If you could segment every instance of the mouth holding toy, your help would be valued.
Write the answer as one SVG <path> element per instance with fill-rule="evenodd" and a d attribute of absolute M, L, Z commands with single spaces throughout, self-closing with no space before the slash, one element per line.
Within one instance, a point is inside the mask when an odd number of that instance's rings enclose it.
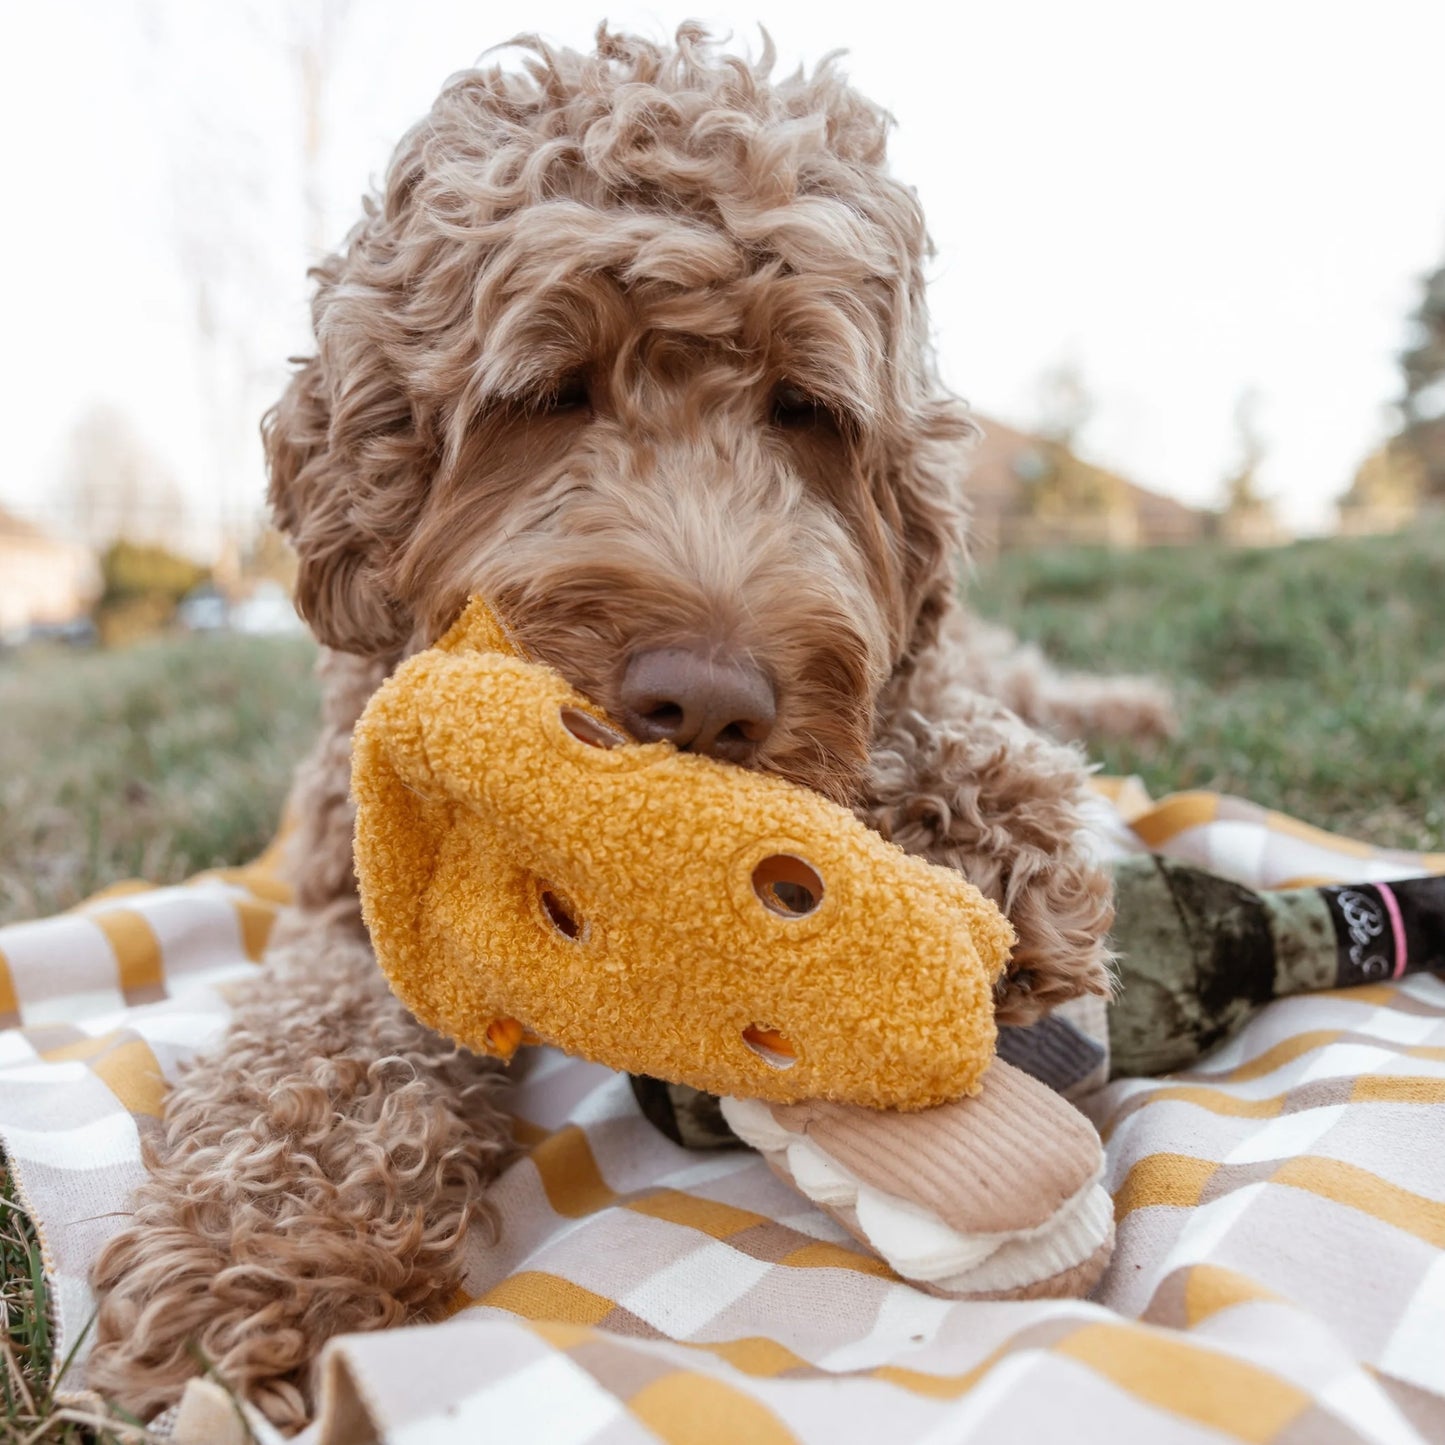
<path fill-rule="evenodd" d="M 541 1040 L 621 1070 L 781 1103 L 823 1098 L 882 1108 L 918 1109 L 975 1092 L 994 1052 L 992 989 L 1014 939 L 1004 917 L 961 876 L 904 854 L 836 805 L 801 787 L 662 743 L 635 743 L 552 670 L 518 657 L 492 613 L 476 600 L 438 647 L 405 662 L 372 700 L 355 736 L 356 858 L 367 922 L 382 970 L 416 1016 L 474 1050 L 506 1057 L 524 1040 Z"/>

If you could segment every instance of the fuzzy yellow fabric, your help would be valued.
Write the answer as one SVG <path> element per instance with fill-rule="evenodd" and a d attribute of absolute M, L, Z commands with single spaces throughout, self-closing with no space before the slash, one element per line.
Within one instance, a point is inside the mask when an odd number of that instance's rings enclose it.
<path fill-rule="evenodd" d="M 437 646 L 405 662 L 372 699 L 355 732 L 353 788 L 358 810 L 355 853 L 365 917 L 381 965 L 398 996 L 423 1022 L 476 1051 L 506 1056 L 526 1037 L 605 1064 L 719 1093 L 788 1103 L 817 1098 L 912 1111 L 976 1092 L 995 1048 L 992 989 L 1015 939 L 1003 915 L 959 875 L 905 854 L 811 791 L 660 743 L 633 743 L 552 670 L 521 658 L 486 605 L 477 598 Z"/>

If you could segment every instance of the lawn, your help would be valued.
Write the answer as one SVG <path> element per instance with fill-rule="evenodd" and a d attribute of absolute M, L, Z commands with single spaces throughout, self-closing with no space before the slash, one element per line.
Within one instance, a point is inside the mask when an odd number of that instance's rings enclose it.
<path fill-rule="evenodd" d="M 1088 670 L 1147 672 L 1165 678 L 1175 690 L 1182 726 L 1172 741 L 1140 747 L 1092 738 L 1089 751 L 1111 772 L 1139 773 L 1153 793 L 1199 787 L 1231 792 L 1377 844 L 1434 851 L 1445 848 L 1445 527 L 1438 523 L 1398 537 L 1310 541 L 1275 550 L 1232 550 L 1217 546 L 1113 554 L 1101 550 L 1007 556 L 981 574 L 970 587 L 975 606 L 1036 642 L 1061 665 Z"/>
<path fill-rule="evenodd" d="M 291 771 L 315 733 L 318 702 L 312 671 L 316 648 L 309 641 L 218 635 L 164 639 L 118 652 L 45 651 L 0 659 L 0 924 L 69 908 L 108 883 L 133 876 L 174 883 L 203 868 L 243 861 L 259 852 L 274 830 Z"/>
<path fill-rule="evenodd" d="M 1141 748 L 1095 738 L 1090 750 L 1112 772 L 1139 772 L 1154 793 L 1199 786 L 1227 790 L 1380 844 L 1445 850 L 1445 526 L 1394 538 L 1310 542 L 1272 551 L 1233 551 L 1216 547 L 1120 554 L 1089 550 L 1005 557 L 970 582 L 975 606 L 1013 627 L 1067 667 L 1156 673 L 1176 689 L 1182 726 L 1175 739 Z M 0 923 L 68 908 L 106 883 L 136 875 L 163 882 L 256 855 L 272 834 L 291 771 L 313 732 L 318 704 L 309 643 L 219 636 L 165 640 L 119 653 L 51 653 L 0 661 Z M 46 1416 L 47 1341 L 35 1299 L 35 1250 L 21 1211 L 0 1192 L 0 1294 L 7 1336 L 0 1438 L 22 1438 Z M 45 1442 L 93 1438 L 57 1419 Z"/>

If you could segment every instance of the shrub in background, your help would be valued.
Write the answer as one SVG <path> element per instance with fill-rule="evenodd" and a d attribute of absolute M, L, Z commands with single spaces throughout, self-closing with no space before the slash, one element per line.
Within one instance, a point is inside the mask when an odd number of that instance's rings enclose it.
<path fill-rule="evenodd" d="M 141 544 L 119 539 L 107 546 L 100 559 L 102 590 L 93 614 L 102 642 L 107 646 L 122 646 L 163 630 L 174 620 L 179 603 L 192 589 L 211 578 L 210 569 L 162 546 Z"/>

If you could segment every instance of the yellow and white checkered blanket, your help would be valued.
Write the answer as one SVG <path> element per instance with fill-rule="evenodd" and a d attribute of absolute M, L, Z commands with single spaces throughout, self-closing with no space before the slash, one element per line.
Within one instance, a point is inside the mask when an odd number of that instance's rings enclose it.
<path fill-rule="evenodd" d="M 1395 983 L 1277 1001 L 1197 1070 L 1163 1079 L 1118 1081 L 1088 1105 L 1105 1138 L 1120 1233 L 1113 1264 L 1091 1302 L 946 1303 L 901 1284 L 748 1153 L 688 1155 L 642 1121 L 624 1078 L 544 1050 L 523 1059 L 511 1103 L 529 1151 L 494 1188 L 503 1226 L 500 1244 L 473 1240 L 464 1290 L 449 1321 L 342 1339 L 325 1351 L 322 1418 L 301 1438 L 316 1445 L 519 1439 L 568 1445 L 1002 1441 L 1174 1445 L 1233 1440 L 1293 1445 L 1445 1441 L 1445 980 L 1417 975 Z M 175 888 L 113 890 L 71 914 L 0 929 L 0 1140 L 41 1238 L 55 1306 L 58 1359 L 80 1338 L 93 1307 L 86 1274 L 141 1174 L 140 1142 L 178 1065 L 216 1040 L 228 1021 L 227 986 L 256 966 L 284 892 L 270 857 Z M 1188 793 L 1152 806 L 1121 785 L 1103 791 L 1096 821 L 1104 852 L 1155 850 L 1265 888 L 1303 880 L 1366 881 L 1445 871 L 1445 857 L 1387 853 L 1318 832 L 1238 800 Z M 65 1386 L 83 1385 L 84 1345 Z"/>

